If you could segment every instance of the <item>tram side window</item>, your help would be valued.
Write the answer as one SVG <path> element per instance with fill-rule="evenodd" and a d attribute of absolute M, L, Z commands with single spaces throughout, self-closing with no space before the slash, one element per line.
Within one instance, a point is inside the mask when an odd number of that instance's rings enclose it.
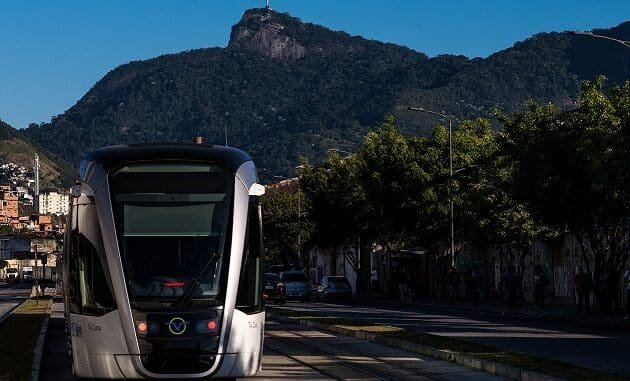
<path fill-rule="evenodd" d="M 257 200 L 249 204 L 249 211 L 245 253 L 243 260 L 240 282 L 238 290 L 236 307 L 246 313 L 254 313 L 262 310 L 262 296 L 261 291 L 262 283 L 262 254 L 263 250 L 262 235 L 262 227 L 260 203 Z"/>
<path fill-rule="evenodd" d="M 102 243 L 101 233 L 96 216 L 95 208 L 93 204 L 74 206 L 73 225 L 70 234 L 69 267 L 69 297 L 71 312 L 87 315 L 100 316 L 115 309 L 115 303 L 103 268 L 104 254 Z"/>

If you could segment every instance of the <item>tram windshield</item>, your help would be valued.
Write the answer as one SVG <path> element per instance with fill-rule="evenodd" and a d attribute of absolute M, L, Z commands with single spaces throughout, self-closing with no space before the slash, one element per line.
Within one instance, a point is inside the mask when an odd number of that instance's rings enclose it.
<path fill-rule="evenodd" d="M 222 255 L 227 245 L 226 238 L 229 223 L 233 178 L 226 170 L 216 166 L 205 164 L 136 164 L 121 168 L 111 178 L 113 208 L 120 250 L 132 306 L 141 307 L 150 305 L 165 308 L 182 304 L 184 300 L 189 303 L 214 302 L 221 294 L 221 281 Z"/>

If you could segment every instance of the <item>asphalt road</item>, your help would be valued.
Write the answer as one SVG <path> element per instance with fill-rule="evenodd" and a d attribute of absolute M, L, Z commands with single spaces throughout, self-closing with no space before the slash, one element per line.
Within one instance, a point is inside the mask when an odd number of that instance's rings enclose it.
<path fill-rule="evenodd" d="M 321 313 L 332 316 L 369 323 L 397 326 L 443 336 L 449 336 L 542 356 L 598 370 L 622 374 L 630 376 L 630 362 L 628 356 L 630 345 L 630 333 L 611 329 L 579 327 L 556 323 L 529 321 L 516 321 L 508 318 L 492 317 L 470 313 L 448 312 L 425 309 L 408 309 L 401 311 L 394 308 L 363 307 L 354 305 L 317 303 L 302 303 L 294 302 L 282 307 L 300 311 Z"/>
<path fill-rule="evenodd" d="M 348 337 L 340 336 L 296 325 L 267 322 L 262 372 L 251 379 L 268 380 L 438 380 L 448 381 L 463 380 L 470 381 L 501 380 L 505 379 L 454 364 L 418 355 L 398 349 Z M 56 303 L 53 307 L 45 343 L 40 373 L 40 381 L 60 381 L 75 380 L 71 374 L 71 359 L 66 350 L 66 342 L 63 320 L 63 304 Z"/>
<path fill-rule="evenodd" d="M 12 310 L 28 298 L 31 288 L 31 283 L 0 283 L 0 321 L 3 321 L 4 317 Z"/>

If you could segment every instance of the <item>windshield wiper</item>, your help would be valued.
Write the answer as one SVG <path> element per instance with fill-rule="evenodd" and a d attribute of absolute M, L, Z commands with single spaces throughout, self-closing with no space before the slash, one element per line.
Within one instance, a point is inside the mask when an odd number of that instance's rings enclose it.
<path fill-rule="evenodd" d="M 201 279 L 203 279 L 211 268 L 216 264 L 217 260 L 222 256 L 215 252 L 211 257 L 206 265 L 202 270 L 196 277 L 192 278 L 192 282 L 179 298 L 175 302 L 171 304 L 171 308 L 179 306 L 187 302 L 194 294 L 200 286 L 202 282 Z"/>

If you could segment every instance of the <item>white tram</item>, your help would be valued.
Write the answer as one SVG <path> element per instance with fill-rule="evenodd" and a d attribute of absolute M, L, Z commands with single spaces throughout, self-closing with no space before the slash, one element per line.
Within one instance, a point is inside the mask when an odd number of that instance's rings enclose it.
<path fill-rule="evenodd" d="M 263 251 L 259 197 L 264 193 L 264 187 L 258 184 L 254 165 L 248 154 L 233 148 L 214 146 L 173 144 L 153 144 L 105 147 L 89 154 L 80 166 L 80 180 L 71 190 L 71 203 L 64 248 L 64 283 L 66 315 L 75 376 L 89 378 L 233 378 L 253 375 L 260 369 L 265 315 L 262 299 L 262 255 Z"/>

